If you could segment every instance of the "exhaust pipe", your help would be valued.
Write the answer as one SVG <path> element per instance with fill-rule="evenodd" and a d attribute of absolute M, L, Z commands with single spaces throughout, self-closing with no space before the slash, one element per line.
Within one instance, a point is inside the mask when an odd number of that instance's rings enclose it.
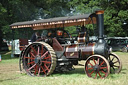
<path fill-rule="evenodd" d="M 99 33 L 98 37 L 99 41 L 99 42 L 103 42 L 104 40 L 104 11 L 102 10 L 98 10 L 100 11 L 96 11 L 97 19 L 97 25 Z"/>
<path fill-rule="evenodd" d="M 97 19 L 97 25 L 99 33 L 98 37 L 98 41 L 94 47 L 94 53 L 97 54 L 101 55 L 107 58 L 109 54 L 109 48 L 105 40 L 104 39 L 104 11 L 100 10 L 101 11 L 96 11 Z"/>

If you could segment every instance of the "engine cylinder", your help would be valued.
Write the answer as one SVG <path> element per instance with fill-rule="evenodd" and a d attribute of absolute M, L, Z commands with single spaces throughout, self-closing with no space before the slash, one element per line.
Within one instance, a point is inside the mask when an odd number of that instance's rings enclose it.
<path fill-rule="evenodd" d="M 87 32 L 80 32 L 77 39 L 78 43 L 86 43 L 90 40 L 89 39 Z"/>

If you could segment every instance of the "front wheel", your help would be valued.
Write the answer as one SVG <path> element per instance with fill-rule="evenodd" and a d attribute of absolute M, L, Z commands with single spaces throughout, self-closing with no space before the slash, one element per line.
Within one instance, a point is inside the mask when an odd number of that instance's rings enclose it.
<path fill-rule="evenodd" d="M 116 54 L 112 53 L 110 54 L 109 55 L 108 60 L 110 65 L 111 71 L 111 73 L 119 73 L 121 71 L 122 67 L 122 63 L 120 59 Z"/>
<path fill-rule="evenodd" d="M 104 79 L 105 78 L 109 75 L 110 71 L 110 67 L 108 61 L 106 60 L 107 59 L 100 55 L 93 55 L 91 56 L 87 59 L 87 60 L 85 64 L 85 71 L 88 77 L 95 78 L 93 79 L 97 78 L 101 78 Z"/>

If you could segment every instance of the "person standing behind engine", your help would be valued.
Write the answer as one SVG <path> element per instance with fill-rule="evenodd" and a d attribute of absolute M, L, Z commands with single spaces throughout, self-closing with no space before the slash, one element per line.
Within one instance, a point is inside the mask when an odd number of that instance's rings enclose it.
<path fill-rule="evenodd" d="M 38 32 L 34 32 L 36 33 L 33 33 L 32 37 L 30 38 L 31 42 L 34 42 L 42 37 L 40 35 Z"/>

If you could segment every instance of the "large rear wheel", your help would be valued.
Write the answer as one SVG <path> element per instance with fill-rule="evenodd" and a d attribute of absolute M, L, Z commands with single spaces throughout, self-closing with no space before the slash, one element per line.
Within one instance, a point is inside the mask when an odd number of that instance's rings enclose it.
<path fill-rule="evenodd" d="M 19 68 L 21 73 L 25 72 L 24 71 L 23 64 L 23 56 L 22 56 L 24 51 L 25 50 L 21 51 L 21 52 L 19 56 Z"/>
<path fill-rule="evenodd" d="M 91 56 L 87 59 L 87 60 L 85 64 L 85 71 L 88 77 L 95 78 L 93 79 L 98 78 L 102 78 L 102 79 L 107 77 L 109 75 L 110 71 L 110 67 L 108 61 L 106 60 L 107 59 L 100 55 L 93 55 Z"/>
<path fill-rule="evenodd" d="M 28 74 L 32 76 L 46 76 L 51 74 L 55 70 L 56 64 L 56 56 L 54 51 L 51 46 L 46 43 L 42 42 L 36 42 L 38 43 L 33 43 L 28 46 L 25 50 L 23 54 L 23 66 L 25 70 L 27 73 Z"/>

